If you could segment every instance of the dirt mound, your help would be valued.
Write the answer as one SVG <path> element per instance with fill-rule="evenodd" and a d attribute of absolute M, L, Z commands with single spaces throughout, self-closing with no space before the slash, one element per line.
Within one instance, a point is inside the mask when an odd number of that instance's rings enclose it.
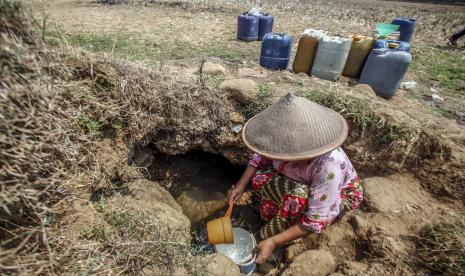
<path fill-rule="evenodd" d="M 108 59 L 100 59 L 69 49 L 64 52 L 35 42 L 17 5 L 9 1 L 2 1 L 0 52 L 2 66 L 0 87 L 1 91 L 0 107 L 2 111 L 1 132 L 2 141 L 0 182 L 2 186 L 1 201 L 2 228 L 0 234 L 3 254 L 0 260 L 2 272 L 35 273 L 39 271 L 51 273 L 76 269 L 96 272 L 105 270 L 108 265 L 116 271 L 138 272 L 145 267 L 139 256 L 156 253 L 164 241 L 174 245 L 158 257 L 154 256 L 152 264 L 162 267 L 158 262 L 184 256 L 191 253 L 190 245 L 177 245 L 181 241 L 170 233 L 162 231 L 153 245 L 150 239 L 144 239 L 148 234 L 156 232 L 162 223 L 157 224 L 135 209 L 150 207 L 135 202 L 122 208 L 112 207 L 96 213 L 91 211 L 92 204 L 74 204 L 75 197 L 100 202 L 108 196 L 135 192 L 133 186 L 126 184 L 143 177 L 143 171 L 128 164 L 135 149 L 152 141 L 157 151 L 176 154 L 196 148 L 214 152 L 220 150 L 236 159 L 228 150 L 236 147 L 239 137 L 229 129 L 229 114 L 232 108 L 222 94 L 206 86 L 181 83 L 165 75 L 156 74 L 144 68 Z M 87 221 L 76 214 L 82 208 L 95 215 L 95 223 L 81 233 L 60 230 L 60 226 L 75 215 L 82 227 Z M 171 225 L 181 222 L 190 223 L 178 210 L 179 216 L 171 216 Z M 103 246 L 96 251 L 89 245 L 96 242 Z M 88 257 L 96 265 L 85 268 Z M 167 266 L 170 272 L 176 272 L 177 266 Z M 131 264 L 121 269 L 121 263 Z M 99 250 L 107 255 L 102 259 Z M 120 244 L 122 240 L 127 240 L 129 244 Z M 70 243 L 70 232 L 75 239 Z M 187 263 L 179 261 L 181 268 Z M 151 206 L 158 211 L 161 206 Z M 196 262 L 187 257 L 187 262 Z"/>
<path fill-rule="evenodd" d="M 20 11 L 20 7 L 16 2 L 1 0 L 0 5 L 0 65 L 2 69 L 0 73 L 0 108 L 1 112 L 0 129 L 1 144 L 0 157 L 0 184 L 2 188 L 0 195 L 0 214 L 2 218 L 0 236 L 3 242 L 1 248 L 6 254 L 2 254 L 0 262 L 13 270 L 22 269 L 17 266 L 18 256 L 30 254 L 38 255 L 50 248 L 47 228 L 53 223 L 57 210 L 53 209 L 54 205 L 67 196 L 68 190 L 63 187 L 75 173 L 75 168 L 81 161 L 82 146 L 88 141 L 87 137 L 81 135 L 78 124 L 73 115 L 57 95 L 61 92 L 48 85 L 56 79 L 44 72 L 56 65 L 55 61 L 47 51 L 35 43 L 35 39 L 29 30 L 29 26 Z"/>

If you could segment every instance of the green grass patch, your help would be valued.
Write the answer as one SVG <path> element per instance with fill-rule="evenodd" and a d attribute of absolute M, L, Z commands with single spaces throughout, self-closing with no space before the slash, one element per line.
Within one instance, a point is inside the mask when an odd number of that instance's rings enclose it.
<path fill-rule="evenodd" d="M 4 16 L 11 17 L 15 16 L 18 12 L 20 8 L 20 5 L 18 1 L 10 0 L 0 0 L 0 14 Z"/>
<path fill-rule="evenodd" d="M 217 44 L 206 47 L 198 47 L 184 41 L 173 40 L 157 44 L 145 38 L 141 38 L 137 35 L 120 33 L 116 34 L 88 33 L 78 33 L 66 34 L 56 31 L 48 31 L 46 39 L 48 42 L 55 43 L 58 41 L 66 42 L 75 47 L 79 47 L 91 52 L 102 53 L 110 53 L 124 59 L 142 62 L 153 65 L 157 63 L 161 60 L 173 59 L 177 60 L 188 59 L 196 57 L 219 57 L 230 63 L 239 63 L 246 58 L 254 54 L 244 49 L 231 48 L 226 44 Z"/>
<path fill-rule="evenodd" d="M 249 119 L 263 110 L 268 107 L 272 103 L 271 99 L 272 95 L 272 90 L 271 86 L 270 86 L 266 84 L 260 86 L 259 91 L 255 97 L 242 105 L 239 110 L 245 115 L 247 119 Z"/>
<path fill-rule="evenodd" d="M 89 134 L 94 135 L 100 134 L 102 125 L 100 122 L 92 118 L 91 118 L 84 114 L 80 114 L 80 115 L 78 119 L 81 126 L 84 127 Z"/>
<path fill-rule="evenodd" d="M 345 118 L 354 122 L 359 130 L 363 131 L 368 130 L 373 131 L 377 139 L 380 144 L 389 144 L 396 141 L 406 141 L 410 139 L 415 132 L 415 130 L 405 125 L 393 122 L 389 122 L 389 119 L 383 116 L 375 114 L 371 108 L 369 102 L 365 100 L 353 97 L 339 95 L 335 93 L 325 93 L 320 91 L 312 90 L 299 93 L 299 95 L 342 114 Z"/>
<path fill-rule="evenodd" d="M 465 91 L 465 60 L 463 60 L 459 54 L 453 51 L 444 50 L 433 48 L 415 48 L 412 50 L 413 58 L 412 69 L 421 80 L 426 81 L 431 81 L 429 80 L 437 81 L 442 85 L 450 89 L 458 91 L 462 93 Z"/>

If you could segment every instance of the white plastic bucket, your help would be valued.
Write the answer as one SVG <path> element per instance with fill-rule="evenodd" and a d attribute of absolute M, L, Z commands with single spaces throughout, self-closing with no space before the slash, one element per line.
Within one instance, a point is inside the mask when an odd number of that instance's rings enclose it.
<path fill-rule="evenodd" d="M 233 228 L 234 244 L 219 244 L 215 245 L 216 251 L 225 255 L 238 265 L 242 273 L 246 275 L 250 275 L 254 272 L 256 267 L 255 260 L 256 257 L 253 251 L 257 244 L 255 239 L 253 235 L 247 231 L 241 228 L 235 227 Z"/>

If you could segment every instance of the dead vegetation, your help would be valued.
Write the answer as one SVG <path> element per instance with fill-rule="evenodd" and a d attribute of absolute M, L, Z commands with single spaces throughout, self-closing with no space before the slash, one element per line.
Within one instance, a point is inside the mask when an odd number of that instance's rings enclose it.
<path fill-rule="evenodd" d="M 93 272 L 113 271 L 135 273 L 148 265 L 163 274 L 188 265 L 199 265 L 198 261 L 190 261 L 185 256 L 190 253 L 189 244 L 180 245 L 170 240 L 170 236 L 147 236 L 156 233 L 156 226 L 145 219 L 143 214 L 128 215 L 128 211 L 116 210 L 104 214 L 105 222 L 113 227 L 109 232 L 101 228 L 94 228 L 74 244 L 60 234 L 59 225 L 77 194 L 90 194 L 111 195 L 123 191 L 125 183 L 144 176 L 139 170 L 128 163 L 133 148 L 156 137 L 158 150 L 169 153 L 186 151 L 194 147 L 215 147 L 207 142 L 215 138 L 219 130 L 218 126 L 227 123 L 227 108 L 223 97 L 207 87 L 187 85 L 139 67 L 110 60 L 98 59 L 68 48 L 66 53 L 42 44 L 32 33 L 17 4 L 8 0 L 2 0 L 0 25 L 1 87 L 1 116 L 0 225 L 1 248 L 0 257 L 0 273 L 34 274 L 39 273 L 58 273 L 62 271 L 86 271 L 89 265 Z M 114 265 L 101 255 L 100 251 L 109 253 Z M 90 245 L 96 241 L 103 247 L 96 251 Z"/>
<path fill-rule="evenodd" d="M 107 209 L 103 200 L 98 206 L 97 210 L 103 214 L 104 223 L 94 225 L 81 233 L 81 238 L 98 243 L 89 253 L 89 260 L 94 260 L 86 268 L 85 273 L 92 273 L 115 270 L 123 273 L 135 275 L 141 273 L 151 275 L 186 274 L 190 275 L 197 274 L 205 265 L 200 258 L 194 256 L 195 252 L 190 243 L 181 242 L 176 239 L 176 229 L 169 229 L 170 235 L 167 235 L 166 230 L 145 213 L 140 211 L 123 208 Z"/>
<path fill-rule="evenodd" d="M 0 58 L 1 62 L 0 83 L 0 108 L 1 112 L 0 127 L 1 146 L 0 157 L 0 184 L 1 188 L 0 199 L 0 229 L 1 247 L 0 262 L 6 270 L 16 270 L 20 267 L 13 261 L 17 256 L 34 255 L 48 264 L 43 267 L 52 268 L 52 264 L 44 257 L 51 253 L 48 228 L 54 221 L 56 213 L 53 206 L 67 196 L 67 182 L 74 173 L 74 169 L 82 163 L 81 146 L 86 144 L 87 138 L 81 135 L 73 116 L 61 102 L 56 91 L 46 84 L 50 81 L 41 72 L 50 65 L 46 60 L 50 57 L 47 51 L 36 48 L 35 37 L 29 32 L 29 26 L 19 10 L 20 6 L 14 1 L 1 0 L 0 5 Z"/>
<path fill-rule="evenodd" d="M 157 151 L 173 155 L 196 149 L 223 154 L 231 160 L 241 162 L 247 154 L 238 137 L 230 132 L 229 112 L 233 111 L 233 106 L 225 94 L 218 91 L 206 82 L 198 83 L 178 79 L 162 71 L 155 72 L 147 68 L 109 58 L 102 58 L 64 45 L 65 49 L 50 48 L 33 35 L 17 4 L 8 0 L 0 0 L 0 59 L 2 70 L 0 74 L 0 135 L 2 142 L 0 156 L 0 238 L 0 274 L 79 273 L 139 273 L 145 269 L 147 273 L 194 273 L 201 270 L 190 245 L 181 243 L 160 230 L 159 225 L 148 219 L 147 214 L 136 210 L 119 208 L 107 209 L 103 205 L 107 197 L 132 194 L 126 183 L 147 176 L 147 172 L 128 164 L 137 149 L 152 143 Z M 311 91 L 304 95 L 345 115 L 353 125 L 355 131 L 351 153 L 358 165 L 378 173 L 408 169 L 426 170 L 449 158 L 450 148 L 435 131 L 396 122 L 387 116 L 382 116 L 364 100 L 335 94 Z M 69 211 L 69 205 L 78 197 L 87 197 L 99 203 L 88 203 L 99 212 L 102 220 L 82 232 L 76 241 L 71 241 L 58 230 L 67 226 L 62 224 Z M 243 113 L 249 117 L 270 104 L 271 87 L 261 86 L 259 96 L 244 106 Z M 441 175 L 452 189 L 461 190 L 463 178 Z M 286 3 L 269 1 L 270 5 L 286 8 Z M 292 1 L 289 5 L 296 6 L 304 2 Z M 203 7 L 210 10 L 207 0 Z M 218 7 L 223 7 L 223 3 L 215 2 Z M 176 6 L 172 1 L 163 1 Z"/>
<path fill-rule="evenodd" d="M 456 216 L 458 217 L 447 218 L 439 222 L 425 226 L 419 233 L 418 242 L 417 253 L 419 257 L 420 264 L 432 270 L 436 273 L 444 275 L 465 275 L 465 224 L 464 217 Z"/>

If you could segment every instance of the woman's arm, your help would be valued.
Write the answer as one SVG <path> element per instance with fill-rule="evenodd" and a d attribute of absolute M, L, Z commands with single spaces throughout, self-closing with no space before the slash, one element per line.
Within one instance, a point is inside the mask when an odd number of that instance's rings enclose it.
<path fill-rule="evenodd" d="M 257 170 L 257 168 L 250 166 L 249 167 L 248 166 L 239 180 L 236 184 L 232 186 L 228 193 L 228 201 L 235 201 L 239 199 L 242 195 L 251 179 Z"/>
<path fill-rule="evenodd" d="M 256 261 L 257 265 L 265 262 L 272 253 L 275 248 L 285 244 L 293 240 L 307 236 L 310 232 L 304 229 L 300 223 L 298 223 L 293 226 L 282 232 L 274 236 L 260 242 L 257 247 L 259 252 Z"/>

